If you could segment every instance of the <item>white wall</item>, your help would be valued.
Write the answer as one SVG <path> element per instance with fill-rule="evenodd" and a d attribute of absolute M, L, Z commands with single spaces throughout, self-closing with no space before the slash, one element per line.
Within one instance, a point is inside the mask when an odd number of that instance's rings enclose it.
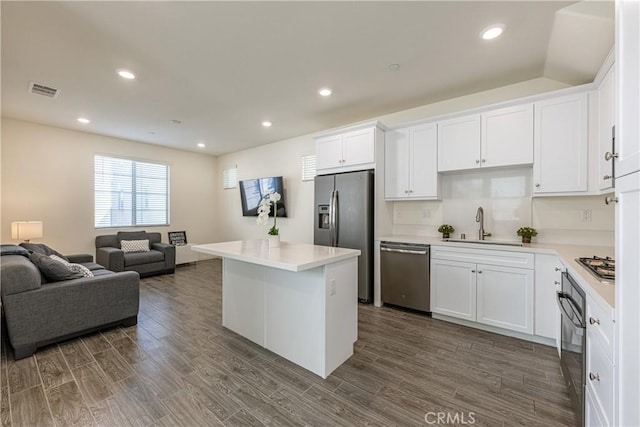
<path fill-rule="evenodd" d="M 116 229 L 94 229 L 93 192 L 94 154 L 105 154 L 162 162 L 170 164 L 171 184 L 170 193 L 171 215 L 169 227 L 144 227 L 145 230 L 162 232 L 163 241 L 167 241 L 167 230 L 186 230 L 188 239 L 195 242 L 210 242 L 216 239 L 216 220 L 219 209 L 215 200 L 218 177 L 215 157 L 98 135 L 31 123 L 2 117 L 1 176 L 2 202 L 0 224 L 0 242 L 5 243 L 20 243 L 11 239 L 10 227 L 11 221 L 26 220 L 42 220 L 44 224 L 44 237 L 36 241 L 44 242 L 64 253 L 95 253 L 94 240 L 95 235 L 115 233 Z"/>

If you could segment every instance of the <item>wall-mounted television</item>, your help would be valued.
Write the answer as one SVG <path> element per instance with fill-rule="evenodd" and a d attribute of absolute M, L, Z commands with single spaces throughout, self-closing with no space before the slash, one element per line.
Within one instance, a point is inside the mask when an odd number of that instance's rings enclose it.
<path fill-rule="evenodd" d="M 285 200 L 283 181 L 282 176 L 244 180 L 240 181 L 239 184 L 242 206 L 243 216 L 257 216 L 257 209 L 263 197 L 272 192 L 277 192 L 281 195 L 281 199 L 277 203 L 277 217 L 286 217 Z M 274 215 L 273 205 L 269 217 Z"/>

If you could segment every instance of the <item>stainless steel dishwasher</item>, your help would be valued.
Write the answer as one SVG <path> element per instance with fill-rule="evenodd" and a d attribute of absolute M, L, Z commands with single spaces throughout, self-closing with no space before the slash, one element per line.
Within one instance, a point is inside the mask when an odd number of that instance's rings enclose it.
<path fill-rule="evenodd" d="M 381 280 L 381 302 L 431 313 L 430 306 L 430 245 L 401 243 L 382 241 L 380 246 Z"/>

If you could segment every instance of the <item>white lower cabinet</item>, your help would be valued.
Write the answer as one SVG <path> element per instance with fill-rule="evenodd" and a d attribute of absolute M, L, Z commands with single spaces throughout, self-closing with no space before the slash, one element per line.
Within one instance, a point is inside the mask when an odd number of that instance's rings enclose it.
<path fill-rule="evenodd" d="M 609 425 L 605 420 L 600 407 L 597 404 L 592 395 L 592 390 L 588 387 L 586 387 L 585 394 L 585 406 L 584 423 L 585 427 L 600 427 Z"/>
<path fill-rule="evenodd" d="M 528 334 L 533 334 L 534 270 L 533 254 L 525 253 L 432 246 L 431 255 L 431 296 L 432 312 L 444 315 Z"/>
<path fill-rule="evenodd" d="M 475 263 L 438 259 L 431 259 L 431 306 L 432 312 L 472 321 L 476 321 L 476 288 Z"/>
<path fill-rule="evenodd" d="M 549 254 L 535 254 L 535 260 L 534 323 L 534 335 L 554 339 L 559 353 L 561 344 L 560 335 L 560 312 L 556 300 L 556 292 L 561 291 L 561 285 L 562 273 L 565 269 L 558 256 Z"/>
<path fill-rule="evenodd" d="M 476 272 L 477 284 L 477 315 L 476 322 L 529 334 L 533 333 L 534 270 L 478 264 Z"/>

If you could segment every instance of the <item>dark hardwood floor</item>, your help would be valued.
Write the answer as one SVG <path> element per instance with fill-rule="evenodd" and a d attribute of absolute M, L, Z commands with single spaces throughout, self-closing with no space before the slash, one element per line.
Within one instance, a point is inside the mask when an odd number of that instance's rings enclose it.
<path fill-rule="evenodd" d="M 221 327 L 221 261 L 212 260 L 178 268 L 175 274 L 142 279 L 139 321 L 138 326 L 112 329 L 41 349 L 32 357 L 14 362 L 10 346 L 2 341 L 0 415 L 2 426 L 214 426 L 258 426 L 337 425 L 418 426 L 451 424 L 489 426 L 541 425 L 572 425 L 574 421 L 555 349 L 436 320 L 396 309 L 359 306 L 359 336 L 353 357 L 324 380 Z"/>

